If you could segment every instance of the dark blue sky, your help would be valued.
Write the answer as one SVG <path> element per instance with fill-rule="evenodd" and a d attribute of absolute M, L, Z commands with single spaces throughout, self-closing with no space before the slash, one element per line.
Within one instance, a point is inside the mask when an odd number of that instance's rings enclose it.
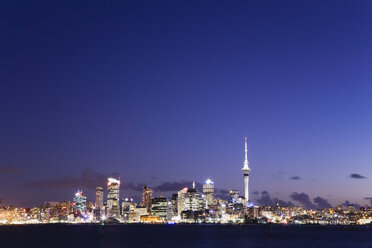
<path fill-rule="evenodd" d="M 251 171 L 250 192 L 267 190 L 272 197 L 288 200 L 293 192 L 304 192 L 312 198 L 320 196 L 335 204 L 348 200 L 362 204 L 368 203 L 363 198 L 372 196 L 372 34 L 372 1 L 92 1 L 3 1 L 0 8 L 0 82 L 0 194 L 7 203 L 31 205 L 47 200 L 70 200 L 78 187 L 84 190 L 92 200 L 94 181 L 112 173 L 119 173 L 123 182 L 122 197 L 140 195 L 135 190 L 137 184 L 146 183 L 155 188 L 165 182 L 202 181 L 210 176 L 219 189 L 243 189 L 243 138 L 247 136 Z M 349 177 L 353 172 L 367 178 Z M 297 175 L 301 180 L 290 180 Z"/>

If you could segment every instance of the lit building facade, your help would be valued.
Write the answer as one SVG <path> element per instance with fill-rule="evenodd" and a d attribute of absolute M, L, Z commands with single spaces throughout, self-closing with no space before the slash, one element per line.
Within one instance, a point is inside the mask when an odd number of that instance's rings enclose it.
<path fill-rule="evenodd" d="M 168 207 L 167 199 L 164 197 L 157 197 L 152 199 L 151 212 L 153 216 L 155 216 L 159 217 L 166 220 Z"/>
<path fill-rule="evenodd" d="M 204 210 L 205 204 L 205 200 L 203 199 L 195 188 L 191 189 L 188 189 L 186 196 L 186 197 L 184 200 L 184 207 L 183 211 L 199 211 Z"/>
<path fill-rule="evenodd" d="M 214 204 L 214 183 L 209 179 L 208 179 L 204 182 L 203 187 L 203 194 L 206 201 L 206 206 L 208 209 L 212 207 Z"/>
<path fill-rule="evenodd" d="M 179 216 L 183 210 L 184 212 L 185 206 L 185 201 L 187 194 L 188 188 L 186 187 L 182 189 L 183 190 L 178 191 L 177 204 L 177 212 Z"/>
<path fill-rule="evenodd" d="M 96 193 L 95 204 L 94 215 L 98 221 L 99 220 L 100 220 L 103 214 L 103 205 L 104 189 L 101 187 L 96 187 Z"/>
<path fill-rule="evenodd" d="M 86 198 L 87 197 L 82 194 L 82 191 L 78 191 L 73 199 L 73 210 L 76 216 L 77 215 L 84 215 L 86 212 L 87 207 L 86 206 L 86 202 L 87 202 Z"/>
<path fill-rule="evenodd" d="M 178 194 L 172 194 L 171 201 L 172 207 L 172 211 L 173 215 L 177 215 L 178 213 L 177 207 L 178 209 L 177 202 Z"/>
<path fill-rule="evenodd" d="M 108 216 L 111 217 L 120 217 L 120 213 L 119 196 L 120 180 L 112 178 L 108 178 L 107 187 L 107 200 Z"/>
<path fill-rule="evenodd" d="M 102 187 L 97 187 L 96 189 L 96 193 L 95 206 L 97 209 L 101 209 L 103 208 L 103 204 L 104 190 Z"/>
<path fill-rule="evenodd" d="M 143 186 L 142 199 L 142 203 L 141 205 L 146 207 L 149 213 L 151 211 L 152 197 L 152 195 L 153 191 L 145 185 Z"/>

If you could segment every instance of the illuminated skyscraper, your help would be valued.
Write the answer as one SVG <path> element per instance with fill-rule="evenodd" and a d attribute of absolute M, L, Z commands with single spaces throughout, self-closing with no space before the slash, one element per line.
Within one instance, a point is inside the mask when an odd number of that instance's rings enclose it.
<path fill-rule="evenodd" d="M 78 191 L 73 199 L 73 210 L 76 216 L 77 215 L 84 215 L 86 212 L 86 198 L 82 193 L 82 191 Z"/>
<path fill-rule="evenodd" d="M 175 216 L 176 215 L 178 214 L 178 210 L 177 203 L 178 194 L 172 194 L 171 200 L 172 208 L 172 212 Z"/>
<path fill-rule="evenodd" d="M 210 207 L 214 205 L 214 183 L 209 179 L 208 179 L 204 182 L 203 187 L 203 194 L 205 198 L 206 202 L 207 209 L 208 208 L 212 208 Z"/>
<path fill-rule="evenodd" d="M 245 158 L 244 165 L 242 169 L 244 176 L 244 188 L 245 194 L 244 196 L 246 201 L 249 201 L 249 187 L 248 189 L 249 181 L 249 176 L 250 170 L 247 157 L 247 137 L 245 137 Z"/>
<path fill-rule="evenodd" d="M 203 199 L 199 193 L 196 188 L 192 188 L 194 189 L 188 189 L 186 194 L 186 198 L 184 200 L 184 211 L 189 211 L 187 210 L 194 211 L 199 211 L 204 210 L 205 206 L 205 200 Z"/>
<path fill-rule="evenodd" d="M 97 187 L 96 189 L 96 193 L 95 206 L 94 213 L 95 217 L 99 220 L 100 219 L 103 212 L 103 201 L 104 189 L 101 187 Z"/>
<path fill-rule="evenodd" d="M 145 185 L 143 187 L 142 202 L 142 206 L 145 206 L 147 209 L 147 211 L 151 211 L 152 199 L 152 195 L 153 191 Z"/>
<path fill-rule="evenodd" d="M 178 191 L 177 206 L 177 212 L 179 216 L 183 210 L 184 212 L 185 208 L 185 201 L 187 194 L 188 189 L 187 187 L 185 188 L 181 189 L 183 190 Z"/>
<path fill-rule="evenodd" d="M 103 193 L 104 189 L 101 187 L 97 187 L 96 190 L 96 194 L 95 207 L 100 209 L 102 209 L 103 205 L 103 199 L 104 191 Z"/>
<path fill-rule="evenodd" d="M 167 216 L 167 205 L 168 207 L 167 199 L 164 197 L 157 197 L 153 199 L 152 200 L 152 211 L 151 209 L 152 215 L 157 216 L 163 219 L 165 219 Z"/>
<path fill-rule="evenodd" d="M 120 215 L 119 195 L 120 181 L 120 180 L 112 178 L 108 178 L 107 189 L 108 190 L 107 194 L 107 198 L 108 216 L 111 217 L 119 217 Z"/>

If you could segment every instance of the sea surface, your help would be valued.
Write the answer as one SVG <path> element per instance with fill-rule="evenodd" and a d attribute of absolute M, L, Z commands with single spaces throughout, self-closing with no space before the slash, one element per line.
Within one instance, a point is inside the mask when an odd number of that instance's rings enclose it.
<path fill-rule="evenodd" d="M 354 247 L 372 247 L 372 227 L 311 226 L 269 225 L 208 225 L 204 224 L 198 225 L 194 224 L 186 225 L 155 225 L 150 224 L 144 225 L 139 224 L 101 225 L 86 224 L 82 225 L 72 224 L 46 224 L 42 225 L 20 225 L 0 226 L 0 248 L 7 248 L 86 248 L 143 247 L 233 247 L 241 248 L 246 247 Z"/>

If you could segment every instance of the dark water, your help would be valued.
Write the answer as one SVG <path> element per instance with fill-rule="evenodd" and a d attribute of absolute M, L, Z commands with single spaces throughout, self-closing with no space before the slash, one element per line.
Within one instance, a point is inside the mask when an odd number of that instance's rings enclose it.
<path fill-rule="evenodd" d="M 132 224 L 128 225 L 107 225 L 103 227 L 99 225 L 35 225 L 13 226 L 0 226 L 0 248 L 17 248 L 21 247 L 34 248 L 75 248 L 79 247 L 96 248 L 135 247 L 248 247 L 351 247 L 372 247 L 372 227 L 346 227 L 296 226 L 277 226 L 253 225 L 246 226 L 230 225 L 141 225 Z"/>

